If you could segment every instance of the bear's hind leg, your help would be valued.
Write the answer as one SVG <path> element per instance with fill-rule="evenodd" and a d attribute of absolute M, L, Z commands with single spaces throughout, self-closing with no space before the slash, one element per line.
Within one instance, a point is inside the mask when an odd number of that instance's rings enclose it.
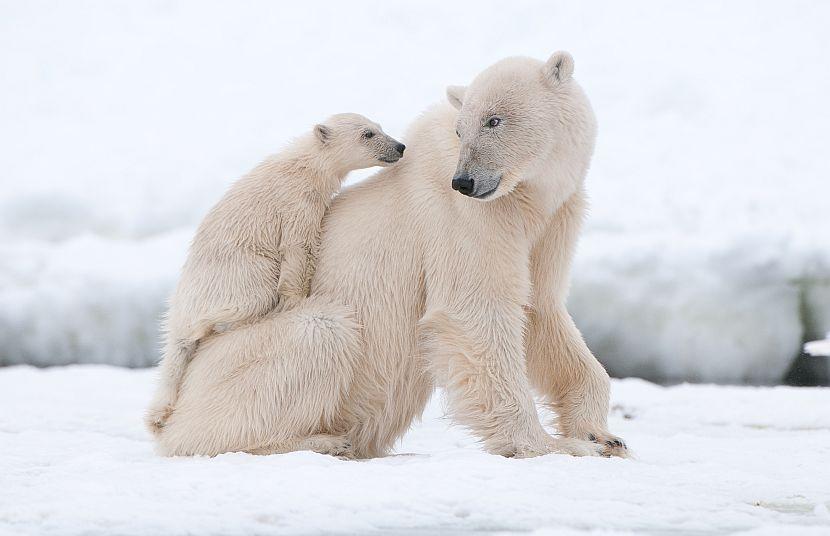
<path fill-rule="evenodd" d="M 348 430 L 349 426 L 342 414 L 343 397 L 347 394 L 362 348 L 359 326 L 350 309 L 321 300 L 309 299 L 290 311 L 274 314 L 254 324 L 211 337 L 199 346 L 189 369 L 174 412 L 158 438 L 159 452 L 164 455 L 215 455 L 227 452 L 248 452 L 267 453 L 310 450 L 334 453 L 347 450 L 343 441 L 326 439 L 320 432 Z"/>
<path fill-rule="evenodd" d="M 354 457 L 352 443 L 347 437 L 327 434 L 317 434 L 308 437 L 296 440 L 279 441 L 272 444 L 266 445 L 248 450 L 250 454 L 261 455 L 280 454 L 297 451 L 310 451 L 321 454 L 350 459 Z"/>

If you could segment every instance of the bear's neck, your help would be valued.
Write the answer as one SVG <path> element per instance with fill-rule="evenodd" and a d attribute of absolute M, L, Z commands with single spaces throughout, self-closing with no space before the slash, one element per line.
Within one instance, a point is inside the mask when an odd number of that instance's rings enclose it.
<path fill-rule="evenodd" d="M 332 194 L 339 189 L 342 181 L 350 170 L 345 168 L 340 162 L 321 147 L 319 141 L 310 134 L 296 140 L 283 152 L 280 159 L 285 167 L 286 172 L 302 176 L 308 180 L 308 186 L 323 194 Z"/>
<path fill-rule="evenodd" d="M 573 162 L 559 160 L 530 173 L 525 182 L 534 193 L 541 211 L 551 217 L 580 187 L 584 180 L 584 176 L 578 172 L 574 173 L 576 167 Z"/>
<path fill-rule="evenodd" d="M 537 164 L 525 170 L 523 178 L 513 191 L 492 202 L 480 204 L 480 209 L 495 215 L 496 221 L 508 222 L 507 227 L 518 231 L 517 240 L 524 237 L 531 245 L 544 233 L 554 216 L 573 195 L 582 190 L 587 169 L 587 161 L 584 156 L 562 151 L 553 146 L 546 158 L 540 158 Z"/>

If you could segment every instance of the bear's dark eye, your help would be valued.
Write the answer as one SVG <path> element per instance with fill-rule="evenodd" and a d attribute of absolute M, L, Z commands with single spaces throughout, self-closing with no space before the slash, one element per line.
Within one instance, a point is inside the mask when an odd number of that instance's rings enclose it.
<path fill-rule="evenodd" d="M 497 117 L 491 117 L 486 124 L 488 128 L 493 128 L 499 125 L 501 121 L 501 119 Z"/>
<path fill-rule="evenodd" d="M 364 138 L 369 139 L 371 138 L 375 135 L 374 132 L 367 130 L 368 131 L 364 131 L 363 136 Z"/>
<path fill-rule="evenodd" d="M 459 130 L 456 129 L 456 132 L 455 130 L 457 137 L 461 138 Z"/>

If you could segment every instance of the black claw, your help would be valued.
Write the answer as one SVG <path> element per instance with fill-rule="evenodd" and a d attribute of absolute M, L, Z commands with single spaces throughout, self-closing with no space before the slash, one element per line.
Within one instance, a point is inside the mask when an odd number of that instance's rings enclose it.
<path fill-rule="evenodd" d="M 605 441 L 606 446 L 614 448 L 614 447 L 619 448 L 627 449 L 627 446 L 624 441 L 623 441 L 619 439 L 615 439 L 611 440 Z"/>
<path fill-rule="evenodd" d="M 593 434 L 589 434 L 588 437 L 589 441 L 594 442 L 598 441 L 597 440 L 597 437 Z"/>

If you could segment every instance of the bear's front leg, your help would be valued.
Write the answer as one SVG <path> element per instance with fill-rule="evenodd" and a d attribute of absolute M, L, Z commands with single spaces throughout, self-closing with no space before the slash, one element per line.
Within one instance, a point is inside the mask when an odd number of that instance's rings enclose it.
<path fill-rule="evenodd" d="M 429 312 L 419 321 L 418 332 L 420 352 L 430 365 L 437 383 L 445 388 L 453 420 L 467 427 L 482 440 L 485 449 L 491 453 L 511 457 L 529 457 L 552 453 L 562 453 L 579 456 L 595 456 L 603 454 L 603 448 L 596 443 L 568 438 L 557 439 L 549 435 L 540 423 L 525 371 L 522 343 L 522 310 L 517 306 L 515 311 L 484 310 L 486 321 L 443 310 Z"/>
<path fill-rule="evenodd" d="M 610 384 L 608 374 L 587 347 L 580 333 L 563 305 L 558 305 L 548 308 L 543 305 L 528 311 L 528 332 L 526 343 L 528 373 L 532 384 L 545 398 L 557 415 L 557 427 L 565 437 L 591 441 L 602 446 L 604 455 L 611 456 L 628 457 L 626 442 L 608 431 L 607 422 Z"/>

